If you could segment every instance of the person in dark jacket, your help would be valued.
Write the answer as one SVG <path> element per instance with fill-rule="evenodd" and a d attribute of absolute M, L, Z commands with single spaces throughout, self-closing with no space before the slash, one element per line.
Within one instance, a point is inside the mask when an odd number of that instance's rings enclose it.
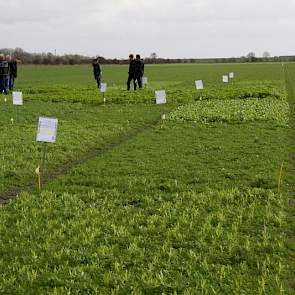
<path fill-rule="evenodd" d="M 93 68 L 93 72 L 95 80 L 96 80 L 98 89 L 100 89 L 101 79 L 102 71 L 101 66 L 98 61 L 98 58 L 95 58 L 92 63 Z"/>
<path fill-rule="evenodd" d="M 142 58 L 141 57 L 142 67 L 142 77 L 144 74 L 144 67 L 145 67 L 144 63 L 144 59 Z"/>
<path fill-rule="evenodd" d="M 135 91 L 137 87 L 136 82 L 136 62 L 133 54 L 130 54 L 129 57 L 130 62 L 129 63 L 128 77 L 127 84 L 127 90 L 130 91 L 130 85 L 132 80 L 133 80 L 134 88 Z"/>
<path fill-rule="evenodd" d="M 5 79 L 5 86 L 7 91 L 9 91 L 9 84 L 10 72 L 10 68 L 9 64 L 11 61 L 11 57 L 10 55 L 6 55 L 6 59 L 5 59 L 8 65 L 8 72 Z"/>
<path fill-rule="evenodd" d="M 139 87 L 139 89 L 142 89 L 142 80 L 144 72 L 144 64 L 142 59 L 141 59 L 139 54 L 136 55 L 135 72 L 135 78 L 138 83 Z"/>
<path fill-rule="evenodd" d="M 4 94 L 8 94 L 7 84 L 7 80 L 9 75 L 9 70 L 8 63 L 5 59 L 3 54 L 0 54 L 0 94 L 4 92 Z"/>
<path fill-rule="evenodd" d="M 12 60 L 11 58 L 9 62 L 8 60 L 9 72 L 9 90 L 13 90 L 15 80 L 17 77 L 17 61 L 14 57 Z"/>

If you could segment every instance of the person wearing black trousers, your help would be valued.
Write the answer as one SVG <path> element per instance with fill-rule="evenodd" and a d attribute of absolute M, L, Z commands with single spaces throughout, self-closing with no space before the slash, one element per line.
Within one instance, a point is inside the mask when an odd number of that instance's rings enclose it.
<path fill-rule="evenodd" d="M 0 94 L 4 92 L 4 94 L 8 95 L 7 80 L 9 76 L 9 68 L 8 63 L 5 59 L 4 55 L 2 54 L 0 54 Z"/>
<path fill-rule="evenodd" d="M 101 79 L 102 69 L 101 71 L 101 66 L 98 61 L 98 58 L 96 58 L 92 61 L 93 71 L 94 77 L 97 83 L 98 90 L 99 88 L 100 90 Z"/>
<path fill-rule="evenodd" d="M 9 70 L 9 90 L 13 90 L 14 86 L 15 79 L 17 78 L 17 62 L 16 58 L 10 58 L 9 62 L 8 60 Z"/>
<path fill-rule="evenodd" d="M 127 90 L 130 91 L 130 85 L 132 80 L 133 80 L 134 88 L 135 91 L 137 87 L 136 82 L 136 61 L 133 54 L 130 54 L 129 57 L 130 62 L 129 63 L 128 77 L 127 84 Z"/>
<path fill-rule="evenodd" d="M 135 72 L 135 78 L 138 83 L 139 87 L 139 89 L 142 89 L 142 80 L 144 72 L 144 63 L 139 54 L 136 55 Z"/>

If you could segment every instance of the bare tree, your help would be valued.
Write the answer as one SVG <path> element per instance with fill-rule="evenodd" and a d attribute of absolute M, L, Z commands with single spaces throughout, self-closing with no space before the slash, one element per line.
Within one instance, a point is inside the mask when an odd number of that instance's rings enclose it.
<path fill-rule="evenodd" d="M 263 52 L 262 56 L 263 58 L 267 58 L 271 57 L 270 53 L 268 51 L 264 51 L 266 52 Z"/>
<path fill-rule="evenodd" d="M 157 54 L 154 52 L 150 54 L 150 59 L 155 59 L 153 60 L 157 59 Z"/>
<path fill-rule="evenodd" d="M 250 52 L 246 55 L 248 58 L 255 57 L 255 53 L 253 52 Z"/>
<path fill-rule="evenodd" d="M 249 62 L 254 62 L 256 60 L 255 55 L 255 53 L 253 52 L 249 52 L 246 56 Z"/>

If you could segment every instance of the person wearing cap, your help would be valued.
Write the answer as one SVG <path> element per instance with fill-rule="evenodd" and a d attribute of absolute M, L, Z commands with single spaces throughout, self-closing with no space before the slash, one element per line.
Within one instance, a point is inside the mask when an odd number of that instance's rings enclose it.
<path fill-rule="evenodd" d="M 136 62 L 133 54 L 130 54 L 129 57 L 129 66 L 128 75 L 127 86 L 127 90 L 130 91 L 130 86 L 132 79 L 133 81 L 134 89 L 135 91 L 137 87 L 136 82 Z"/>
<path fill-rule="evenodd" d="M 94 58 L 96 59 L 93 59 L 92 64 L 93 68 L 93 72 L 95 80 L 96 80 L 98 89 L 100 89 L 101 79 L 102 72 L 101 65 L 99 63 L 98 58 Z"/>
<path fill-rule="evenodd" d="M 5 58 L 3 54 L 0 54 L 0 92 L 2 95 L 3 91 L 6 95 L 8 94 L 7 81 L 7 80 L 9 76 L 9 70 L 8 63 L 5 59 Z"/>

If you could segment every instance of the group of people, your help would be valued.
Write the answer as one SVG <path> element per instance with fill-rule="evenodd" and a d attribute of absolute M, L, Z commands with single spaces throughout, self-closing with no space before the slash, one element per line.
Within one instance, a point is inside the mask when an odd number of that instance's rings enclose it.
<path fill-rule="evenodd" d="M 129 63 L 129 67 L 127 85 L 127 89 L 129 92 L 130 88 L 131 81 L 133 81 L 134 90 L 138 89 L 137 88 L 137 82 L 140 90 L 142 88 L 144 71 L 144 63 L 139 54 L 137 54 L 135 60 L 133 54 L 130 54 L 129 57 L 130 62 Z"/>
<path fill-rule="evenodd" d="M 0 94 L 4 93 L 4 94 L 8 95 L 9 91 L 13 90 L 15 80 L 17 77 L 17 60 L 9 55 L 0 54 Z"/>
<path fill-rule="evenodd" d="M 137 88 L 137 83 L 140 90 L 141 89 L 142 89 L 143 84 L 144 66 L 144 62 L 141 58 L 139 54 L 138 53 L 134 59 L 134 54 L 130 54 L 129 57 L 129 66 L 128 75 L 127 86 L 127 90 L 130 91 L 131 82 L 133 81 L 134 90 L 138 89 Z M 97 87 L 100 88 L 102 72 L 102 69 L 100 64 L 98 58 L 94 58 L 92 62 L 93 70 L 94 77 L 97 83 Z"/>

